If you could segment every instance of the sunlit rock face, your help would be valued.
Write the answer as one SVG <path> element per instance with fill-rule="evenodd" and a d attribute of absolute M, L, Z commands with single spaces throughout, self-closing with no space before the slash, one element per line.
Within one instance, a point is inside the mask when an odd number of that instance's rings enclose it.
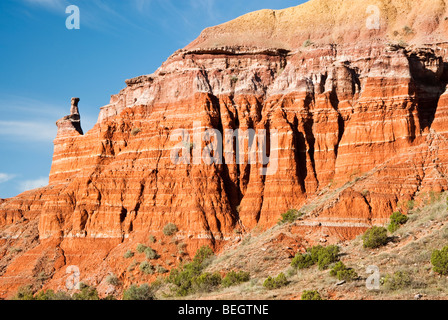
<path fill-rule="evenodd" d="M 176 239 L 187 244 L 187 252 L 191 254 L 202 244 L 209 244 L 219 251 L 226 242 L 239 240 L 239 231 L 263 230 L 275 226 L 281 214 L 292 208 L 309 212 L 307 218 L 298 222 L 297 232 L 303 232 L 312 238 L 319 228 L 324 228 L 338 239 L 352 238 L 374 224 L 383 224 L 398 206 L 423 192 L 447 190 L 448 151 L 447 45 L 442 40 L 446 27 L 443 21 L 435 25 L 430 23 L 436 14 L 442 16 L 447 10 L 437 1 L 426 1 L 428 15 L 407 21 L 413 12 L 392 20 L 392 12 L 406 8 L 412 1 L 368 1 L 380 9 L 380 29 L 368 29 L 365 22 L 368 17 L 366 1 L 355 1 L 355 20 L 346 21 L 343 16 L 347 1 L 314 1 L 298 7 L 279 11 L 267 10 L 250 14 L 223 25 L 205 30 L 198 39 L 184 49 L 177 51 L 153 74 L 126 80 L 126 88 L 111 98 L 110 104 L 101 108 L 96 126 L 84 135 L 81 125 L 77 99 L 72 100 L 70 115 L 58 121 L 49 186 L 0 201 L 1 248 L 22 245 L 25 249 L 13 259 L 4 252 L 0 262 L 0 297 L 8 296 L 18 287 L 31 281 L 42 267 L 52 275 L 45 286 L 64 289 L 66 266 L 75 265 L 94 283 L 100 284 L 110 270 L 126 279 L 127 267 L 123 254 L 152 235 L 164 240 L 153 245 L 165 261 L 177 249 L 161 231 L 168 222 L 175 223 L 179 230 Z M 263 164 L 249 162 L 249 149 L 242 148 L 243 161 L 225 161 L 213 164 L 199 163 L 175 164 L 171 155 L 180 139 L 172 139 L 176 130 L 183 129 L 193 136 L 197 123 L 200 130 L 215 129 L 224 135 L 229 130 L 275 133 L 279 145 L 269 150 L 270 164 L 276 168 L 268 175 L 260 174 Z M 207 141 L 191 142 L 191 155 L 206 148 Z M 308 16 L 319 16 L 321 24 L 314 27 Z M 408 25 L 414 32 L 404 34 L 399 25 Z M 405 37 L 407 44 L 400 43 L 393 37 Z M 26 231 L 33 236 L 27 240 L 20 236 Z"/>

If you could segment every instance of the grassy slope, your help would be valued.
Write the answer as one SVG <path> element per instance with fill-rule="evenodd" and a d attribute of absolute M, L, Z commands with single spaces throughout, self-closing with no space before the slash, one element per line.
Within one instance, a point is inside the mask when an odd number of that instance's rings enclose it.
<path fill-rule="evenodd" d="M 278 226 L 261 234 L 249 236 L 239 244 L 235 244 L 215 259 L 206 271 L 223 271 L 232 269 L 250 271 L 252 277 L 250 282 L 237 286 L 205 294 L 195 294 L 187 299 L 299 299 L 304 290 L 318 290 L 325 299 L 414 299 L 416 294 L 421 294 L 424 299 L 448 299 L 448 279 L 433 272 L 430 261 L 432 251 L 448 245 L 448 222 L 447 193 L 425 201 L 420 207 L 410 211 L 408 223 L 391 236 L 391 241 L 384 247 L 373 250 L 363 248 L 361 236 L 354 240 L 340 243 L 341 251 L 341 260 L 348 266 L 355 269 L 360 276 L 359 280 L 337 286 L 338 280 L 330 276 L 329 270 L 319 271 L 316 266 L 296 273 L 291 271 L 289 266 L 291 259 L 286 252 L 284 244 L 273 241 L 282 233 L 287 233 L 288 226 Z M 412 277 L 412 284 L 400 290 L 391 290 L 382 285 L 380 291 L 369 291 L 366 287 L 366 267 L 375 264 L 380 270 L 382 278 L 397 271 L 407 272 Z M 285 272 L 288 276 L 290 283 L 287 287 L 270 291 L 263 288 L 263 283 L 267 276 L 275 276 L 280 272 Z"/>

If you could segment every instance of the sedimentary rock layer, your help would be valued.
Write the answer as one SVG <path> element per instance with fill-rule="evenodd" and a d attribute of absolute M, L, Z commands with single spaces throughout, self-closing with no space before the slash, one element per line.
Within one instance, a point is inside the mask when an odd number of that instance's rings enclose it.
<path fill-rule="evenodd" d="M 347 1 L 333 1 L 331 6 L 316 0 L 305 5 L 283 11 L 264 11 L 248 15 L 224 25 L 208 29 L 188 47 L 175 53 L 153 74 L 127 80 L 125 89 L 112 97 L 109 105 L 102 107 L 95 127 L 84 135 L 79 124 L 79 115 L 71 115 L 59 120 L 49 186 L 0 202 L 0 223 L 4 248 L 20 240 L 20 226 L 36 235 L 36 242 L 25 243 L 29 250 L 13 256 L 4 251 L 2 261 L 6 261 L 0 279 L 0 295 L 5 296 L 14 288 L 29 281 L 40 267 L 52 274 L 48 287 L 62 287 L 65 266 L 76 264 L 98 284 L 111 269 L 124 278 L 128 270 L 122 258 L 124 251 L 147 239 L 149 233 L 166 241 L 162 228 L 170 221 L 178 227 L 177 241 L 186 242 L 189 254 L 206 242 L 218 250 L 225 242 L 239 237 L 239 231 L 249 232 L 255 228 L 266 229 L 276 224 L 281 214 L 294 207 L 310 214 L 298 223 L 300 232 L 312 238 L 313 229 L 326 228 L 341 239 L 353 237 L 372 225 L 384 223 L 394 210 L 425 192 L 447 190 L 447 146 L 447 44 L 440 41 L 446 27 L 442 21 L 432 27 L 406 34 L 408 44 L 395 41 L 394 30 L 406 17 L 411 28 L 435 17 L 412 17 L 414 8 L 403 18 L 393 20 L 393 16 L 407 8 L 411 1 L 378 1 L 384 27 L 376 31 L 354 26 L 348 31 L 342 15 Z M 269 164 L 249 163 L 250 154 L 248 144 L 241 149 L 244 161 L 226 157 L 222 163 L 194 162 L 209 142 L 194 139 L 194 133 L 204 134 L 207 129 L 217 129 L 224 137 L 231 130 L 266 132 Z M 179 144 L 179 129 L 192 138 L 182 145 L 184 153 L 192 162 L 177 164 L 173 162 L 173 152 Z M 325 32 L 303 20 L 286 25 L 287 20 L 318 14 L 322 15 Z M 441 17 L 446 10 L 443 4 L 427 0 L 427 9 Z M 367 3 L 354 0 L 358 11 L 366 12 Z M 163 241 L 154 246 L 162 252 L 168 245 Z M 342 32 L 343 36 L 332 42 L 329 37 Z M 260 174 L 265 167 L 272 169 L 269 175 Z M 332 34 L 327 30 L 336 23 L 338 27 Z M 345 42 L 358 36 L 359 43 Z M 251 32 L 250 39 L 238 37 Z M 305 39 L 316 39 L 305 44 L 301 45 Z M 167 250 L 162 256 L 169 256 L 172 251 Z"/>

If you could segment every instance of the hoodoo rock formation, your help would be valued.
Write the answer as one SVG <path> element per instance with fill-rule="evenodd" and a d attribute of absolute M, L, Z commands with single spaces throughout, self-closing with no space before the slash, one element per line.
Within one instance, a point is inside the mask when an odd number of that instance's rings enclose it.
<path fill-rule="evenodd" d="M 206 242 L 218 250 L 227 242 L 240 237 L 235 231 L 249 232 L 255 228 L 266 229 L 275 225 L 281 214 L 294 207 L 309 214 L 296 224 L 298 233 L 321 228 L 341 239 L 352 238 L 373 224 L 383 224 L 397 207 L 425 192 L 447 190 L 448 134 L 448 41 L 448 10 L 443 1 L 427 0 L 416 9 L 410 0 L 374 1 L 314 0 L 297 7 L 278 11 L 266 10 L 246 15 L 228 23 L 205 30 L 193 43 L 173 54 L 155 73 L 127 80 L 125 89 L 112 97 L 109 105 L 102 107 L 95 127 L 83 135 L 76 99 L 72 100 L 71 115 L 59 120 L 49 186 L 0 202 L 0 296 L 6 297 L 21 285 L 29 283 L 41 269 L 51 275 L 46 287 L 63 288 L 68 265 L 76 265 L 91 283 L 101 283 L 108 272 L 112 271 L 124 278 L 127 266 L 122 258 L 125 251 L 152 235 L 163 238 L 162 227 L 171 222 L 179 228 L 177 239 L 186 243 L 190 254 Z M 183 129 L 193 134 L 194 122 L 199 122 L 202 129 L 235 130 L 277 130 L 279 143 L 276 172 L 265 176 L 259 174 L 262 164 L 249 164 L 246 150 L 245 163 L 199 164 L 172 164 L 171 153 L 180 140 L 171 138 L 176 130 Z M 372 4 L 378 9 L 379 29 L 367 26 Z M 21 245 L 27 249 L 13 256 L 6 248 Z M 206 147 L 205 141 L 200 146 L 192 144 L 191 153 Z M 162 256 L 164 244 L 156 244 Z"/>
<path fill-rule="evenodd" d="M 70 135 L 75 131 L 81 135 L 84 135 L 81 126 L 80 115 L 79 111 L 78 104 L 80 100 L 79 98 L 72 98 L 71 101 L 70 115 L 66 116 L 62 119 L 58 120 L 56 124 L 58 128 L 58 136 L 65 134 Z"/>

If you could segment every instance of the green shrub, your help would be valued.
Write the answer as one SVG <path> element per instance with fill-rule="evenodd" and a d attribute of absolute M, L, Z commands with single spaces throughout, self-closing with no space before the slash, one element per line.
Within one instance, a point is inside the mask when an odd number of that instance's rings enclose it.
<path fill-rule="evenodd" d="M 431 264 L 432 262 L 434 272 L 438 273 L 442 275 L 448 275 L 448 245 L 441 250 L 434 250 L 432 253 L 431 260 Z"/>
<path fill-rule="evenodd" d="M 157 273 L 162 274 L 168 273 L 170 271 L 168 270 L 162 266 L 158 265 L 156 268 Z"/>
<path fill-rule="evenodd" d="M 34 300 L 34 293 L 32 287 L 33 286 L 28 285 L 27 286 L 23 286 L 19 288 L 17 293 L 16 294 L 13 298 L 13 300 Z"/>
<path fill-rule="evenodd" d="M 144 252 L 147 258 L 147 259 L 152 260 L 156 260 L 160 258 L 160 257 L 157 253 L 156 251 L 149 247 L 147 247 Z"/>
<path fill-rule="evenodd" d="M 138 244 L 136 248 L 137 252 L 140 253 L 144 253 L 147 248 L 148 247 L 142 244 Z"/>
<path fill-rule="evenodd" d="M 208 260 L 214 256 L 214 253 L 212 249 L 208 246 L 202 246 L 196 253 L 192 261 L 203 265 L 208 263 Z"/>
<path fill-rule="evenodd" d="M 336 263 L 332 270 L 330 271 L 330 275 L 338 278 L 338 280 L 352 281 L 358 278 L 358 274 L 353 269 L 349 268 L 346 267 L 344 263 L 340 261 L 341 262 Z"/>
<path fill-rule="evenodd" d="M 332 245 L 322 249 L 318 252 L 318 264 L 319 270 L 323 270 L 327 269 L 330 265 L 331 264 L 337 261 L 338 261 L 339 251 L 340 250 L 338 246 Z"/>
<path fill-rule="evenodd" d="M 218 273 L 204 273 L 199 276 L 192 279 L 192 284 L 194 293 L 195 292 L 211 292 L 215 290 L 221 283 L 222 282 L 222 278 L 220 274 Z"/>
<path fill-rule="evenodd" d="M 317 263 L 320 270 L 324 270 L 328 268 L 330 264 L 338 261 L 339 251 L 340 250 L 338 246 L 332 245 L 327 247 L 323 247 L 319 245 L 311 248 L 307 250 L 307 252 L 303 254 L 299 253 L 294 257 L 291 263 L 291 266 L 297 269 L 305 269 L 311 267 Z"/>
<path fill-rule="evenodd" d="M 130 250 L 129 250 L 124 254 L 124 258 L 128 259 L 133 257 L 134 255 L 134 253 Z"/>
<path fill-rule="evenodd" d="M 387 231 L 384 227 L 379 227 L 375 226 L 368 230 L 367 230 L 363 236 L 363 244 L 364 248 L 378 248 L 387 244 L 388 240 Z"/>
<path fill-rule="evenodd" d="M 156 238 L 152 235 L 150 235 L 149 238 L 149 242 L 151 243 L 155 243 L 156 242 Z"/>
<path fill-rule="evenodd" d="M 299 217 L 303 215 L 303 214 L 299 212 L 300 211 L 294 209 L 290 209 L 285 213 L 281 215 L 281 219 L 279 220 L 278 224 L 282 224 L 291 223 L 295 222 Z"/>
<path fill-rule="evenodd" d="M 46 300 L 50 301 L 51 300 L 53 301 L 72 300 L 72 297 L 68 294 L 64 292 L 60 291 L 56 293 L 52 290 L 49 290 L 45 291 L 41 291 L 35 295 L 34 299 L 37 300 Z"/>
<path fill-rule="evenodd" d="M 285 273 L 280 273 L 276 278 L 268 277 L 263 284 L 264 287 L 269 290 L 277 289 L 288 285 L 289 282 L 284 274 Z"/>
<path fill-rule="evenodd" d="M 389 232 L 393 233 L 399 229 L 401 225 L 405 224 L 408 220 L 408 217 L 399 212 L 396 212 L 392 214 L 390 218 L 390 223 L 388 227 Z"/>
<path fill-rule="evenodd" d="M 299 253 L 292 259 L 291 266 L 297 269 L 305 269 L 309 268 L 315 264 L 315 261 L 313 261 L 311 254 L 308 253 L 302 254 Z"/>
<path fill-rule="evenodd" d="M 197 277 L 201 276 L 203 270 L 207 265 L 214 254 L 211 248 L 207 246 L 202 246 L 196 253 L 194 258 L 192 262 L 171 270 L 169 277 L 167 279 L 168 282 L 175 285 L 176 288 L 174 290 L 175 294 L 179 296 L 186 296 L 194 292 L 198 288 L 193 286 Z"/>
<path fill-rule="evenodd" d="M 53 290 L 41 291 L 35 294 L 33 293 L 32 286 L 23 286 L 25 287 L 20 287 L 17 293 L 13 299 L 16 300 L 37 300 L 41 301 L 48 300 L 60 301 L 65 300 L 72 300 L 72 297 L 68 293 L 60 291 L 56 293 Z M 85 291 L 83 295 L 88 296 Z M 97 300 L 95 299 L 89 299 L 92 300 Z M 76 300 L 81 300 L 80 298 Z M 87 298 L 83 300 L 88 300 Z"/>
<path fill-rule="evenodd" d="M 248 272 L 241 271 L 239 272 L 231 271 L 224 277 L 222 283 L 223 287 L 229 287 L 240 284 L 246 282 L 250 280 L 250 273 Z"/>
<path fill-rule="evenodd" d="M 106 277 L 106 283 L 110 285 L 117 286 L 121 285 L 120 284 L 120 281 L 118 277 L 116 275 L 112 274 L 111 274 Z"/>
<path fill-rule="evenodd" d="M 96 289 L 96 288 L 88 286 L 87 284 L 81 283 L 79 285 L 80 288 L 80 292 L 78 293 L 73 294 L 72 299 L 75 300 L 100 300 L 98 293 Z"/>
<path fill-rule="evenodd" d="M 313 291 L 304 291 L 302 294 L 301 300 L 308 301 L 314 301 L 323 300 L 319 292 L 315 290 L 311 290 Z"/>
<path fill-rule="evenodd" d="M 128 289 L 124 291 L 123 296 L 123 300 L 136 300 L 134 301 L 140 300 L 138 301 L 145 300 L 154 300 L 154 296 L 152 292 L 151 288 L 148 284 L 144 284 L 139 287 L 135 285 L 131 285 Z"/>
<path fill-rule="evenodd" d="M 175 294 L 179 296 L 186 296 L 192 292 L 192 282 L 194 278 L 200 275 L 203 269 L 201 265 L 193 262 L 171 270 L 170 274 L 167 280 L 170 283 L 174 284 L 176 287 L 174 290 Z"/>
<path fill-rule="evenodd" d="M 163 229 L 163 233 L 167 236 L 171 236 L 178 232 L 178 229 L 176 225 L 172 223 L 168 223 Z"/>
<path fill-rule="evenodd" d="M 384 280 L 384 285 L 387 289 L 392 290 L 396 290 L 403 289 L 410 286 L 412 284 L 412 280 L 410 276 L 407 272 L 400 271 L 396 271 L 393 275 L 387 275 L 385 279 Z"/>
<path fill-rule="evenodd" d="M 147 261 L 143 261 L 139 266 L 139 270 L 143 273 L 147 275 L 154 274 L 154 269 L 152 265 Z"/>

